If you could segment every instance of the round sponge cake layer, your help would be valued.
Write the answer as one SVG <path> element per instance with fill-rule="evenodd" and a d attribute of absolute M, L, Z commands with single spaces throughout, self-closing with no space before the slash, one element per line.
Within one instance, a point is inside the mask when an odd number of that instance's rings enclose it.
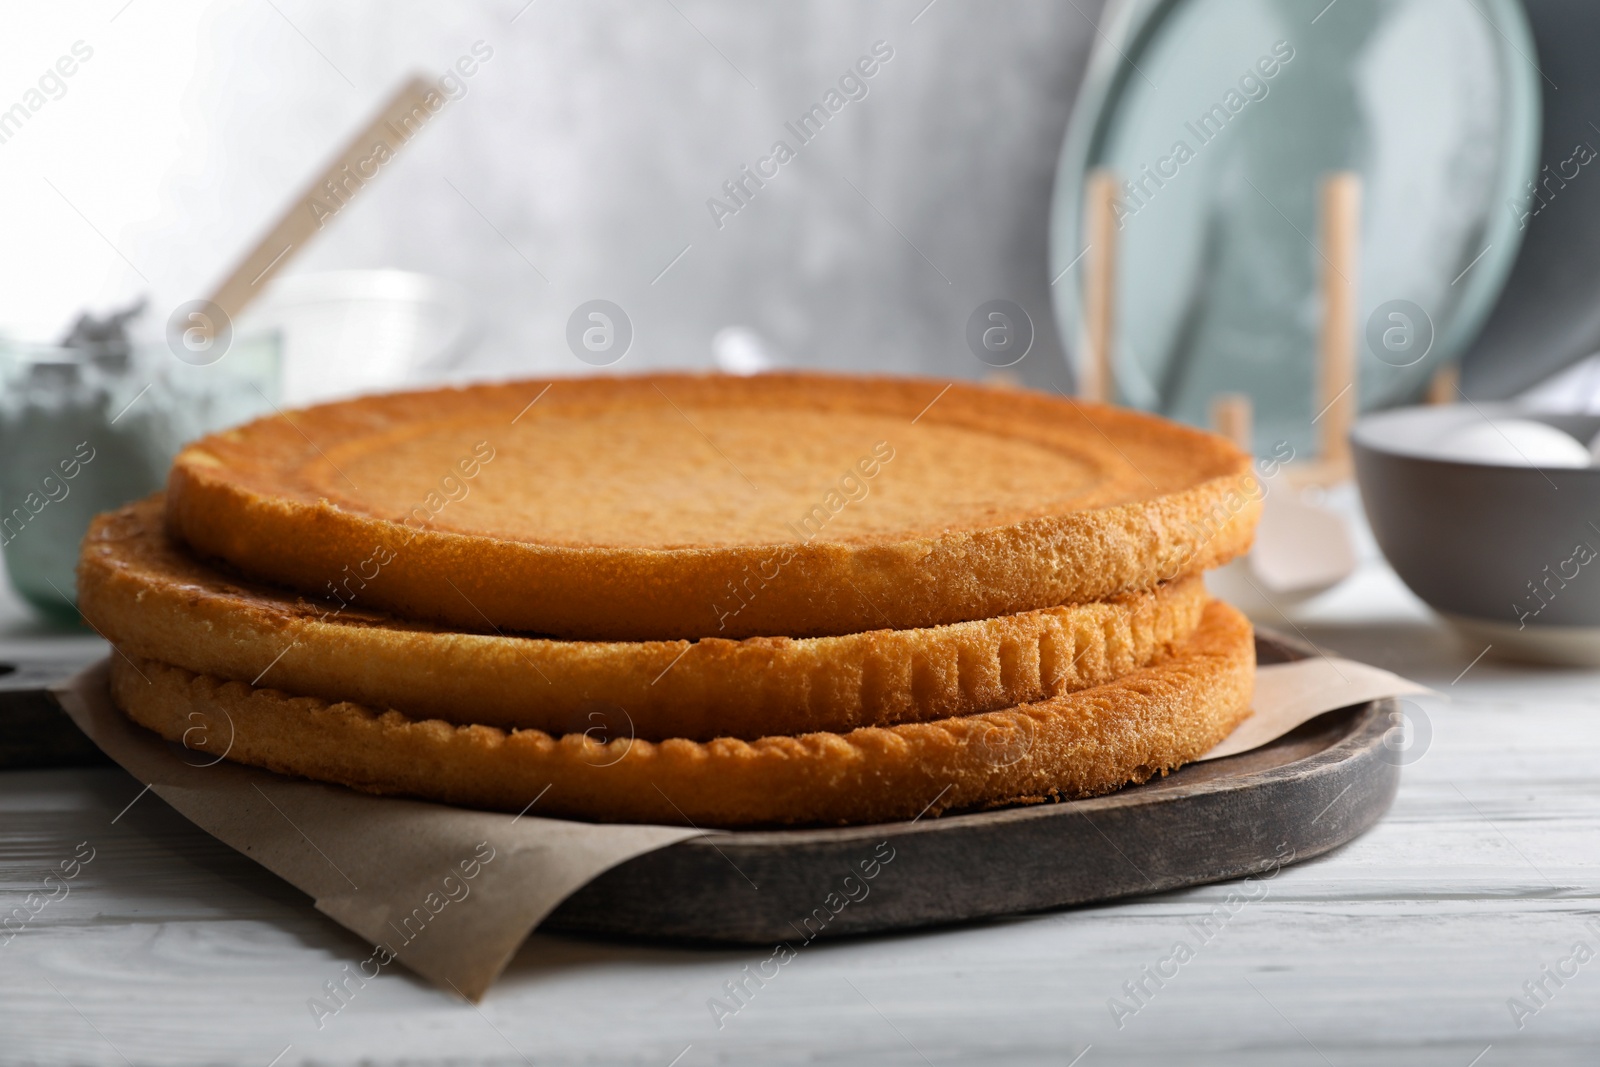
<path fill-rule="evenodd" d="M 1251 625 L 1234 609 L 1212 602 L 1199 628 L 1170 659 L 1105 685 L 1005 711 L 922 723 L 746 741 L 612 740 L 604 744 L 578 733 L 556 739 L 545 733 L 419 720 L 354 704 L 299 697 L 194 673 L 153 661 L 112 657 L 112 698 L 134 720 L 167 738 L 240 762 L 378 793 L 403 795 L 514 813 L 539 796 L 541 814 L 584 819 L 722 827 L 867 823 L 1050 798 L 1097 795 L 1168 771 L 1205 753 L 1247 716 L 1255 672 Z"/>
<path fill-rule="evenodd" d="M 628 642 L 581 642 L 447 631 L 332 602 L 314 602 L 231 575 L 195 558 L 166 536 L 159 495 L 98 517 L 85 539 L 78 581 L 81 608 L 89 622 L 125 652 L 226 679 L 265 684 L 295 695 L 347 699 L 421 718 L 603 737 L 745 739 L 938 719 L 1011 707 L 1102 684 L 1168 656 L 1198 625 L 1207 597 L 1198 575 L 1108 601 L 935 627 L 819 638 Z"/>
<path fill-rule="evenodd" d="M 169 480 L 168 524 L 189 545 L 251 574 L 318 596 L 352 597 L 408 618 L 587 639 L 812 636 L 931 626 L 1103 599 L 1225 562 L 1248 547 L 1262 495 L 1245 456 L 1222 439 L 1149 416 L 1034 394 L 912 379 L 773 374 L 754 378 L 659 376 L 528 382 L 372 397 L 273 416 L 196 442 L 177 457 Z"/>

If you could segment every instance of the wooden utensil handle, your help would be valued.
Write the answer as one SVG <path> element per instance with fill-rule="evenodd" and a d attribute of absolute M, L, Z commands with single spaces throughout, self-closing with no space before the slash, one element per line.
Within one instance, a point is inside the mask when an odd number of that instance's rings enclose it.
<path fill-rule="evenodd" d="M 268 231 L 213 291 L 209 299 L 232 321 L 259 295 L 266 283 L 292 259 L 442 108 L 445 98 L 435 83 L 415 74 L 401 85 L 365 127 L 349 139 L 323 171 L 309 182 Z"/>

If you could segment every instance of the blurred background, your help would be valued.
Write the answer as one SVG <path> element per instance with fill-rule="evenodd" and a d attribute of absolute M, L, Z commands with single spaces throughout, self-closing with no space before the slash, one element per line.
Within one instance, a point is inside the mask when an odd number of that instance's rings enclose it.
<path fill-rule="evenodd" d="M 970 379 L 1132 406 L 1223 432 L 1254 454 L 1271 495 L 1256 551 L 1216 588 L 1267 622 L 1290 616 L 1385 555 L 1403 583 L 1467 635 L 1536 656 L 1600 663 L 1600 589 L 1535 587 L 1543 565 L 1570 560 L 1600 495 L 1587 412 L 1600 410 L 1600 177 L 1600 72 L 1589 59 L 1600 11 L 1575 0 L 820 0 L 756 6 L 713 0 L 366 2 L 112 0 L 18 11 L 0 45 L 0 187 L 12 207 L 0 278 L 0 544 L 13 585 L 40 611 L 71 624 L 75 546 L 90 514 L 154 490 L 182 441 L 246 418 L 352 393 L 440 381 L 679 368 L 744 373 L 788 367 Z M 373 140 L 373 122 L 419 74 L 432 98 L 413 130 L 359 179 L 327 168 Z M 1513 526 L 1481 518 L 1494 495 L 1516 504 Z"/>
<path fill-rule="evenodd" d="M 833 0 L 752 7 L 697 0 L 573 3 L 562 0 L 313 4 L 282 0 L 213 4 L 115 1 L 30 11 L 0 43 L 7 104 L 80 40 L 95 50 L 66 88 L 0 148 L 0 182 L 15 219 L 0 272 L 0 328 L 13 335 L 54 339 L 85 306 L 107 311 L 148 294 L 142 328 L 157 338 L 171 308 L 203 295 L 409 72 L 441 76 L 465 56 L 478 67 L 444 111 L 284 272 L 390 268 L 424 273 L 459 285 L 483 336 L 451 371 L 489 375 L 584 373 L 563 339 L 568 317 L 581 302 L 603 297 L 625 308 L 637 332 L 624 369 L 711 366 L 714 337 L 728 326 L 750 330 L 780 359 L 810 366 L 976 376 L 982 371 L 963 342 L 963 323 L 978 302 L 1000 295 L 1026 306 L 1040 329 L 1033 356 L 1017 373 L 1042 385 L 1063 373 L 1062 349 L 1051 320 L 1046 265 L 1050 197 L 1061 138 L 1100 15 L 1098 2 L 862 3 Z M 717 224 L 706 204 L 778 139 L 880 40 L 894 53 L 843 111 L 737 214 Z"/>

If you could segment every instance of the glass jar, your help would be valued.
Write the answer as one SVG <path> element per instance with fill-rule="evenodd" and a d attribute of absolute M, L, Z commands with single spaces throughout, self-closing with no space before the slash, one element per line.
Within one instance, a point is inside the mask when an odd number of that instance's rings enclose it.
<path fill-rule="evenodd" d="M 278 378 L 277 337 L 269 335 L 237 341 L 226 359 L 203 368 L 179 362 L 164 350 L 140 350 L 113 359 L 91 349 L 0 341 L 0 549 L 10 581 L 20 595 L 51 620 L 76 623 L 75 572 L 81 540 L 93 516 L 162 489 L 171 458 L 186 440 L 274 410 Z"/>

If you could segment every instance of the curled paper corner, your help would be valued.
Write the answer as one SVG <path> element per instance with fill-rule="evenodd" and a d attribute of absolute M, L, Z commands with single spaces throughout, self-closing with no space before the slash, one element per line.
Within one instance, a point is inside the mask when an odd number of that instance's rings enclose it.
<path fill-rule="evenodd" d="M 1323 713 L 1383 698 L 1421 694 L 1438 695 L 1434 690 L 1384 669 L 1338 657 L 1322 656 L 1286 663 L 1258 666 L 1252 712 L 1227 738 L 1199 759 L 1208 760 L 1239 754 L 1265 745 Z"/>
<path fill-rule="evenodd" d="M 184 749 L 132 723 L 114 707 L 108 691 L 108 660 L 102 660 L 52 691 L 72 719 L 107 755 L 196 825 L 312 896 L 319 911 L 372 944 L 374 953 L 357 968 L 369 980 L 395 959 L 442 989 L 453 989 L 472 1002 L 481 999 L 537 924 L 564 899 L 603 872 L 631 858 L 704 833 L 694 828 L 592 823 L 478 811 L 410 799 L 382 796 L 277 774 Z"/>

